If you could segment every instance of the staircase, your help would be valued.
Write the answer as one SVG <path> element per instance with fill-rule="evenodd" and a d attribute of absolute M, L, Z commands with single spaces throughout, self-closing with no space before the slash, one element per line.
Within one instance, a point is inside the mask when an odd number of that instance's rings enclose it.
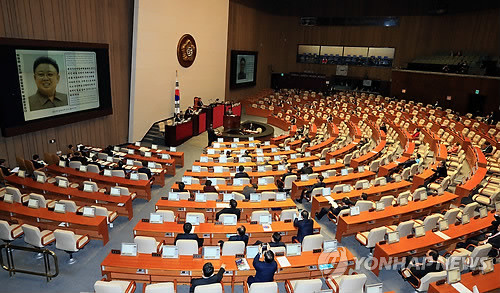
<path fill-rule="evenodd" d="M 152 125 L 152 126 L 146 134 L 141 141 L 141 142 L 149 144 L 164 145 L 164 135 L 160 132 L 159 128 L 158 123 L 156 123 Z"/>

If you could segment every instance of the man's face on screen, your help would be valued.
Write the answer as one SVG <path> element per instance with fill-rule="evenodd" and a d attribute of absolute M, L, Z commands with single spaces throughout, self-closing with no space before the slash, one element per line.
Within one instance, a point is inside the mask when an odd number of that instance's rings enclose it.
<path fill-rule="evenodd" d="M 50 97 L 55 94 L 56 88 L 60 78 L 60 76 L 54 66 L 50 64 L 44 64 L 42 63 L 36 67 L 34 75 L 35 81 L 38 89 L 41 93 Z"/>

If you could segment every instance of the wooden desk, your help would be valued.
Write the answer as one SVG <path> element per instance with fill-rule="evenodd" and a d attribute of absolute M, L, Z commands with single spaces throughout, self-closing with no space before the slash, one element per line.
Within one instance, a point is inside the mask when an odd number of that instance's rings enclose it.
<path fill-rule="evenodd" d="M 411 183 L 404 180 L 400 182 L 387 183 L 389 184 L 370 187 L 369 189 L 361 190 L 354 190 L 348 193 L 332 193 L 331 196 L 335 201 L 341 200 L 345 197 L 351 198 L 361 198 L 362 193 L 366 193 L 371 201 L 379 200 L 382 196 L 389 195 L 394 195 L 410 189 Z M 323 207 L 327 208 L 331 207 L 329 201 L 323 196 L 313 196 L 312 201 L 311 214 L 314 215 L 315 213 L 320 211 Z"/>
<path fill-rule="evenodd" d="M 106 245 L 109 240 L 107 221 L 106 217 L 102 216 L 97 216 L 93 218 L 81 216 L 74 213 L 67 213 L 63 214 L 50 211 L 46 208 L 33 209 L 18 203 L 9 204 L 4 202 L 0 202 L 0 218 L 7 221 L 13 221 L 22 224 L 28 224 L 44 229 L 52 230 L 59 229 L 69 230 L 81 235 L 88 234 L 91 239 L 103 240 L 103 245 Z M 67 223 L 67 226 L 63 227 L 58 226 L 63 222 Z"/>
<path fill-rule="evenodd" d="M 325 186 L 333 188 L 334 185 L 352 183 L 364 179 L 370 180 L 375 178 L 375 173 L 370 171 L 366 171 L 361 173 L 351 173 L 345 176 L 336 176 L 325 178 L 323 182 L 327 185 Z M 296 181 L 292 182 L 291 198 L 294 199 L 299 198 L 302 191 L 303 190 L 317 182 L 316 178 L 306 181 Z"/>
<path fill-rule="evenodd" d="M 220 193 L 224 192 L 228 193 L 235 192 L 242 192 L 245 186 L 222 185 L 217 185 L 218 187 L 218 192 Z M 260 185 L 259 184 L 258 188 L 257 192 L 270 191 L 277 191 L 277 186 L 273 183 L 274 184 Z M 203 189 L 204 185 L 198 184 L 192 184 L 190 185 L 186 185 L 185 188 L 187 191 L 194 192 L 203 192 Z M 176 183 L 172 185 L 172 189 L 178 189 L 178 187 L 177 183 Z"/>
<path fill-rule="evenodd" d="M 469 163 L 469 164 L 473 169 L 477 167 L 477 169 L 473 175 L 472 175 L 468 181 L 463 184 L 457 186 L 455 192 L 462 198 L 467 196 L 479 185 L 486 175 L 487 171 L 486 164 L 487 166 L 487 161 L 484 155 L 480 149 L 476 147 L 469 146 L 466 151 L 466 159 Z"/>
<path fill-rule="evenodd" d="M 162 165 L 162 168 L 166 170 L 166 174 L 174 176 L 176 172 L 175 163 L 174 159 L 160 159 L 162 158 L 151 156 L 153 157 L 147 157 L 139 155 L 133 154 L 135 155 L 126 154 L 125 158 L 134 160 L 139 161 L 144 161 L 157 163 Z M 164 186 L 164 180 L 160 180 L 163 182 L 160 182 L 160 186 Z"/>
<path fill-rule="evenodd" d="M 124 256 L 109 253 L 101 264 L 101 272 L 103 276 L 106 275 L 106 280 L 132 280 L 143 283 L 171 282 L 175 280 L 180 284 L 190 284 L 192 278 L 201 278 L 203 265 L 208 261 L 201 258 L 196 259 L 191 256 L 181 256 L 177 259 L 167 259 L 159 257 L 154 257 L 149 254 L 139 254 L 135 257 Z M 332 263 L 334 268 L 341 267 L 345 267 L 345 273 L 354 268 L 356 260 L 353 254 L 345 247 L 339 247 L 338 251 L 330 254 L 325 258 L 325 254 L 308 252 L 303 252 L 301 256 L 286 257 L 292 266 L 283 268 L 278 264 L 278 272 L 276 272 L 274 280 L 280 282 L 288 280 L 318 278 L 322 278 L 322 272 L 317 268 L 318 264 Z M 236 258 L 233 256 L 221 256 L 220 260 L 209 260 L 217 271 L 220 267 L 222 263 L 226 264 L 226 270 L 223 280 L 224 284 L 231 284 L 233 290 L 236 283 L 240 285 L 251 275 L 255 275 L 255 271 L 253 267 L 253 259 L 248 258 L 247 261 L 250 267 L 249 271 L 238 271 L 235 262 Z M 144 269 L 144 273 L 137 273 L 138 269 Z M 323 273 L 327 273 L 331 272 L 328 270 Z"/>
<path fill-rule="evenodd" d="M 457 243 L 463 241 L 469 237 L 480 234 L 482 230 L 491 226 L 491 223 L 494 219 L 494 211 L 492 211 L 484 219 L 471 219 L 469 224 L 454 226 L 456 225 L 450 225 L 449 229 L 443 232 L 451 238 L 447 240 L 442 238 L 432 231 L 428 231 L 425 236 L 417 238 L 409 238 L 405 237 L 400 239 L 398 243 L 380 245 L 380 243 L 376 244 L 373 255 L 373 258 L 377 258 L 378 261 L 385 257 L 387 260 L 391 257 L 399 257 L 424 255 L 428 249 L 444 250 Z M 378 266 L 373 269 L 373 271 L 377 276 L 379 273 L 379 268 Z"/>
<path fill-rule="evenodd" d="M 385 148 L 386 144 L 385 135 L 382 140 L 380 142 L 375 148 L 364 155 L 361 156 L 357 158 L 351 160 L 351 162 L 350 166 L 354 168 L 357 168 L 358 166 L 370 164 L 369 163 L 374 160 L 380 155 L 382 150 Z"/>
<path fill-rule="evenodd" d="M 137 150 L 139 150 L 143 148 L 154 153 L 161 154 L 168 154 L 175 160 L 175 164 L 181 167 L 184 167 L 184 152 L 173 152 L 165 150 L 157 150 L 151 149 L 141 146 L 136 146 L 132 144 L 130 144 L 125 147 L 127 148 Z"/>
<path fill-rule="evenodd" d="M 86 192 L 72 187 L 64 188 L 58 187 L 57 185 L 49 183 L 39 183 L 30 178 L 21 178 L 16 175 L 11 175 L 5 178 L 10 183 L 24 191 L 42 193 L 46 199 L 51 199 L 58 200 L 63 199 L 67 200 L 69 199 L 75 201 L 76 204 L 81 205 L 94 205 L 106 207 L 108 210 L 115 211 L 121 216 L 127 216 L 130 221 L 133 217 L 133 213 L 132 200 L 131 196 L 113 196 L 100 192 Z"/>
<path fill-rule="evenodd" d="M 339 241 L 344 236 L 354 235 L 359 232 L 369 231 L 374 228 L 392 225 L 396 225 L 404 221 L 421 218 L 434 213 L 448 209 L 450 205 L 458 196 L 448 192 L 446 192 L 442 195 L 429 197 L 425 200 L 415 202 L 411 201 L 405 206 L 388 206 L 382 211 L 375 211 L 371 212 L 367 211 L 363 212 L 356 216 L 344 215 L 338 218 L 336 237 Z"/>
<path fill-rule="evenodd" d="M 353 151 L 354 147 L 355 149 L 360 140 L 361 139 L 357 138 L 355 140 L 348 145 L 344 147 L 333 152 L 331 152 L 327 153 L 326 160 L 328 161 L 333 158 L 338 158 L 344 156 L 348 153 L 352 151 Z"/>
<path fill-rule="evenodd" d="M 336 138 L 337 137 L 331 137 L 326 140 L 320 143 L 306 148 L 306 151 L 309 151 L 313 153 L 319 153 L 321 152 L 323 148 L 328 147 L 332 144 L 333 144 Z"/>
<path fill-rule="evenodd" d="M 77 170 L 67 167 L 63 168 L 55 165 L 46 166 L 47 170 L 51 173 L 59 175 L 62 174 L 67 174 L 71 178 L 81 183 L 81 182 L 89 180 L 97 182 L 101 185 L 105 185 L 106 187 L 110 187 L 118 185 L 128 188 L 130 192 L 136 192 L 138 196 L 145 199 L 149 201 L 151 198 L 151 182 L 147 180 L 131 180 L 126 178 L 116 177 L 110 177 L 102 175 L 96 173 L 86 172 L 81 172 Z"/>
<path fill-rule="evenodd" d="M 155 224 L 139 221 L 134 228 L 134 236 L 146 236 L 153 237 L 158 241 L 164 240 L 166 244 L 173 244 L 178 233 L 183 233 L 183 224 L 175 222 L 168 222 L 161 224 Z M 288 243 L 292 243 L 292 236 L 296 236 L 297 229 L 293 226 L 293 222 L 286 223 L 282 221 L 276 221 L 271 224 L 272 231 L 264 231 L 263 225 L 246 223 L 240 224 L 246 227 L 246 231 L 249 236 L 249 243 L 253 243 L 259 240 L 263 242 L 269 242 L 272 234 L 277 231 L 282 233 L 282 241 Z M 229 226 L 219 225 L 215 223 L 202 223 L 198 226 L 195 226 L 195 232 L 200 238 L 204 238 L 204 245 L 218 245 L 219 240 L 227 241 L 229 236 L 237 234 L 236 230 L 239 225 L 233 226 Z M 314 233 L 320 233 L 321 226 L 314 220 Z"/>
<path fill-rule="evenodd" d="M 472 272 L 466 273 L 461 275 L 461 283 L 471 291 L 475 285 L 481 293 L 486 292 L 500 292 L 494 289 L 500 289 L 500 264 L 494 264 L 494 271 L 483 275 L 481 272 L 473 277 Z M 429 285 L 428 293 L 455 293 L 458 291 L 450 285 L 446 283 L 441 285 L 437 285 L 435 281 Z"/>
<path fill-rule="evenodd" d="M 429 166 L 421 173 L 413 176 L 413 182 L 411 190 L 412 192 L 421 186 L 424 185 L 424 182 L 431 177 L 435 173 L 433 170 L 437 169 L 437 168 L 441 162 L 437 161 L 434 164 Z"/>
<path fill-rule="evenodd" d="M 172 201 L 161 199 L 156 203 L 156 210 L 170 210 L 177 214 L 180 219 L 185 219 L 186 213 L 189 212 L 200 212 L 204 213 L 207 221 L 210 222 L 214 222 L 216 217 L 216 213 L 223 208 L 229 207 L 229 203 L 212 201 L 203 202 L 187 201 L 189 200 Z M 241 210 L 240 221 L 246 221 L 246 216 L 250 217 L 252 212 L 256 210 L 262 210 L 283 209 L 281 210 L 296 208 L 295 203 L 290 199 L 283 201 L 272 201 L 264 200 L 260 202 L 252 202 L 238 201 L 238 205 L 237 208 Z"/>

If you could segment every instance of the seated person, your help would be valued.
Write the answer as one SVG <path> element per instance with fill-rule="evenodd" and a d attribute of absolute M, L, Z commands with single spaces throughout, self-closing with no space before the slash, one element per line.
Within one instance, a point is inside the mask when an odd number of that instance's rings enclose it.
<path fill-rule="evenodd" d="M 277 185 L 278 192 L 285 192 L 284 186 L 284 182 L 279 179 L 276 182 L 276 187 Z"/>
<path fill-rule="evenodd" d="M 246 235 L 246 227 L 242 225 L 243 226 L 238 227 L 237 230 L 237 235 L 230 236 L 228 240 L 229 241 L 243 241 L 245 244 L 245 246 L 248 245 L 249 237 L 250 236 Z"/>
<path fill-rule="evenodd" d="M 308 162 L 305 162 L 303 167 L 299 170 L 298 171 L 299 174 L 312 174 L 314 172 L 312 167 L 310 167 Z"/>
<path fill-rule="evenodd" d="M 271 242 L 269 242 L 267 243 L 268 247 L 286 247 L 286 244 L 282 242 L 281 241 L 282 237 L 280 233 L 278 232 L 274 232 L 272 235 Z M 263 244 L 263 242 L 259 240 L 255 242 L 254 245 L 259 245 Z"/>
<path fill-rule="evenodd" d="M 455 154 L 457 153 L 460 146 L 460 145 L 458 142 L 454 144 L 448 151 L 449 154 Z"/>
<path fill-rule="evenodd" d="M 350 207 L 354 205 L 354 204 L 348 197 L 344 197 L 338 204 L 335 208 L 331 205 L 329 209 L 323 208 L 322 208 L 320 212 L 315 215 L 318 220 L 322 220 L 321 219 L 324 215 L 328 214 L 329 211 L 336 216 L 338 216 L 341 211 L 345 209 L 349 209 Z M 331 217 L 330 214 L 329 217 Z"/>
<path fill-rule="evenodd" d="M 447 175 L 447 171 L 446 160 L 442 160 L 438 167 L 435 169 L 433 169 L 431 170 L 435 172 L 429 179 L 428 178 L 424 185 L 428 186 L 427 185 L 435 181 L 439 178 L 445 178 Z"/>
<path fill-rule="evenodd" d="M 140 173 L 143 173 L 147 175 L 148 179 L 150 179 L 152 178 L 152 174 L 150 169 L 146 166 L 148 166 L 148 162 L 147 161 L 143 161 L 142 163 L 142 167 L 137 170 L 139 174 Z"/>
<path fill-rule="evenodd" d="M 225 264 L 221 264 L 221 266 L 217 274 L 214 274 L 214 268 L 212 264 L 213 263 L 207 262 L 209 263 L 205 263 L 202 270 L 203 272 L 202 278 L 193 278 L 191 281 L 190 293 L 193 293 L 196 287 L 196 286 L 213 284 L 215 283 L 219 283 L 222 281 L 225 270 L 226 265 Z"/>
<path fill-rule="evenodd" d="M 216 214 L 216 221 L 219 221 L 219 218 L 221 214 L 232 214 L 236 215 L 238 220 L 240 219 L 241 210 L 239 209 L 237 209 L 237 201 L 233 199 L 231 199 L 229 203 L 230 205 L 230 207 L 228 208 L 224 208 L 218 212 Z"/>
<path fill-rule="evenodd" d="M 387 128 L 385 124 L 386 123 L 382 121 L 379 128 L 381 130 L 385 132 L 383 133 L 387 133 Z"/>
<path fill-rule="evenodd" d="M 238 173 L 235 174 L 234 178 L 250 178 L 248 174 L 248 173 L 245 172 L 244 166 L 240 165 L 238 168 Z"/>
<path fill-rule="evenodd" d="M 258 185 L 254 183 L 253 183 L 244 187 L 242 193 L 248 201 L 250 198 L 250 194 L 252 193 L 256 193 L 258 189 Z"/>
<path fill-rule="evenodd" d="M 424 260 L 424 263 L 410 264 L 408 260 L 411 260 L 411 258 L 407 258 L 407 263 L 406 268 L 402 270 L 402 278 L 411 283 L 415 286 L 418 286 L 419 282 L 418 280 L 422 279 L 426 274 L 434 272 L 439 272 L 444 270 L 444 265 L 438 261 L 439 257 L 439 253 L 433 249 L 427 250 L 426 256 Z"/>
<path fill-rule="evenodd" d="M 491 249 L 488 254 L 489 258 L 490 257 L 496 258 L 500 249 L 500 211 L 495 215 L 495 219 L 492 224 L 488 230 L 488 232 L 471 238 L 467 239 L 465 243 L 458 243 L 456 247 L 463 248 L 467 248 L 469 245 L 478 246 L 486 244 L 491 244 L 494 249 Z"/>
<path fill-rule="evenodd" d="M 282 175 L 281 179 L 284 183 L 286 177 L 290 175 L 295 175 L 297 174 L 292 171 L 294 169 L 290 166 L 288 166 L 288 168 L 287 172 Z"/>
<path fill-rule="evenodd" d="M 415 140 L 419 138 L 420 136 L 420 128 L 416 128 L 414 132 L 411 136 L 412 139 Z"/>
<path fill-rule="evenodd" d="M 38 154 L 34 154 L 31 161 L 32 162 L 35 169 L 39 169 L 45 167 L 43 166 L 48 165 L 42 160 L 41 160 Z"/>
<path fill-rule="evenodd" d="M 253 283 L 262 282 L 272 282 L 274 279 L 274 275 L 278 268 L 277 264 L 274 258 L 274 253 L 270 250 L 262 251 L 262 245 L 259 249 L 259 253 L 255 256 L 253 262 L 253 266 L 255 270 L 255 276 L 248 276 L 247 282 L 250 287 Z M 261 256 L 264 256 L 264 261 L 260 260 Z"/>
<path fill-rule="evenodd" d="M 193 107 L 188 107 L 185 112 L 184 117 L 186 120 L 191 118 L 194 114 L 194 112 L 192 108 Z"/>
<path fill-rule="evenodd" d="M 302 203 L 302 201 L 304 198 L 304 197 L 309 201 L 311 198 L 311 194 L 312 192 L 315 188 L 326 187 L 326 184 L 323 182 L 324 178 L 321 174 L 317 178 L 317 182 L 311 186 L 310 186 L 307 188 L 302 190 L 302 192 L 300 198 L 296 200 L 297 202 Z"/>
<path fill-rule="evenodd" d="M 103 166 L 98 162 L 98 158 L 97 155 L 95 155 L 90 158 L 88 163 L 91 164 L 96 165 L 99 169 L 101 171 L 103 170 Z"/>
<path fill-rule="evenodd" d="M 484 149 L 483 147 L 482 151 L 485 156 L 490 156 L 493 151 L 493 148 L 490 142 L 488 141 L 486 141 L 484 145 Z"/>
<path fill-rule="evenodd" d="M 188 222 L 186 222 L 185 224 L 184 222 L 183 229 L 184 233 L 179 233 L 176 237 L 174 243 L 175 246 L 177 242 L 177 240 L 196 240 L 198 243 L 198 247 L 202 247 L 203 245 L 204 240 L 203 238 L 199 238 L 197 234 L 191 233 L 192 228 L 192 224 Z"/>
<path fill-rule="evenodd" d="M 308 211 L 304 210 L 301 211 L 302 220 L 299 220 L 297 217 L 294 221 L 294 227 L 297 227 L 298 231 L 297 232 L 297 236 L 293 236 L 292 239 L 293 242 L 297 241 L 301 243 L 302 243 L 303 240 L 305 236 L 312 235 L 313 233 L 313 227 L 314 221 L 311 219 L 309 219 L 309 215 Z"/>
<path fill-rule="evenodd" d="M 398 165 L 398 169 L 401 170 L 405 168 L 409 167 L 416 163 L 420 163 L 421 159 L 421 155 L 419 154 L 415 155 L 417 156 L 413 156 L 408 160 L 402 163 L 399 163 Z"/>
<path fill-rule="evenodd" d="M 71 156 L 70 161 L 78 161 L 82 163 L 80 164 L 86 165 L 88 162 L 86 158 L 82 156 L 82 154 L 81 153 L 77 151 L 78 152 L 74 152 L 72 158 Z"/>
<path fill-rule="evenodd" d="M 6 160 L 4 159 L 0 159 L 0 169 L 1 169 L 4 176 L 10 176 L 12 174 L 11 169 L 6 166 L 5 165 Z"/>
<path fill-rule="evenodd" d="M 178 182 L 178 188 L 173 190 L 175 191 L 173 192 L 187 192 L 187 190 L 185 188 L 185 183 L 183 182 Z"/>
<path fill-rule="evenodd" d="M 175 114 L 174 115 L 174 124 L 179 123 L 181 123 L 183 121 L 183 117 L 182 117 L 181 113 L 177 113 Z"/>
<path fill-rule="evenodd" d="M 244 155 L 241 157 L 246 157 L 251 158 L 251 156 L 248 150 L 246 150 Z"/>
<path fill-rule="evenodd" d="M 203 188 L 203 192 L 207 193 L 208 192 L 213 192 L 217 193 L 218 192 L 216 187 L 214 186 L 212 186 L 212 181 L 210 180 L 206 180 L 205 185 Z"/>
<path fill-rule="evenodd" d="M 302 139 L 302 143 L 310 143 L 311 141 L 311 140 L 308 135 L 304 135 L 306 136 Z"/>
<path fill-rule="evenodd" d="M 125 171 L 124 165 L 123 161 L 119 161 L 116 166 L 111 169 L 114 170 L 121 170 Z"/>

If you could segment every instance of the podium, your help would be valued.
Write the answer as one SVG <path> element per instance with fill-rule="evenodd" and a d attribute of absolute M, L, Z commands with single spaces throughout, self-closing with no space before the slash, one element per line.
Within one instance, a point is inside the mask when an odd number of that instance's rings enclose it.
<path fill-rule="evenodd" d="M 237 129 L 239 129 L 240 128 L 241 116 L 233 115 L 225 115 L 224 117 L 223 124 L 224 130 Z"/>

